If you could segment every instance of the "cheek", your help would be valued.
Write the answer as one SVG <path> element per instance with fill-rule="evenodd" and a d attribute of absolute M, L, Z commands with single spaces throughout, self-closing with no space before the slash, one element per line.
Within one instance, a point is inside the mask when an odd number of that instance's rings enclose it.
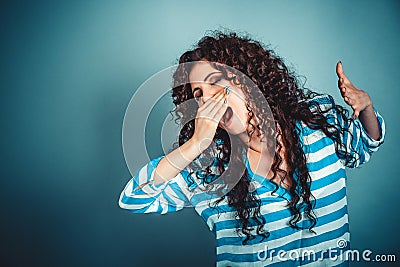
<path fill-rule="evenodd" d="M 240 100 L 235 103 L 234 111 L 240 127 L 243 128 L 245 128 L 247 124 L 248 116 L 248 111 L 244 102 L 245 101 Z"/>

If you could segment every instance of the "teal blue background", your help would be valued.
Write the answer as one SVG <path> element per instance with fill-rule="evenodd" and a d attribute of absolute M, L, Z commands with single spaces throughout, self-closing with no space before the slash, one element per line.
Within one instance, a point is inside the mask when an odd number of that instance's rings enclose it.
<path fill-rule="evenodd" d="M 285 60 L 289 67 L 307 78 L 307 86 L 317 91 L 332 94 L 337 102 L 344 104 L 337 89 L 336 62 L 341 59 L 346 74 L 355 85 L 369 93 L 375 106 L 386 120 L 387 134 L 385 143 L 369 162 L 358 169 L 348 171 L 348 200 L 352 247 L 362 250 L 367 248 L 376 253 L 396 253 L 400 259 L 400 236 L 397 225 L 400 218 L 399 199 L 400 178 L 398 164 L 399 133 L 398 106 L 400 94 L 399 85 L 399 4 L 395 1 L 221 1 L 159 1 L 2 1 L 0 8 L 1 58 L 0 62 L 1 110 L 1 181 L 0 188 L 1 218 L 1 266 L 213 266 L 215 261 L 214 238 L 205 224 L 192 208 L 161 216 L 156 214 L 132 214 L 118 207 L 119 194 L 131 176 L 124 161 L 121 140 L 123 115 L 131 97 L 140 84 L 153 74 L 177 62 L 177 58 L 209 30 L 225 27 L 235 30 L 248 32 L 255 38 L 271 45 Z"/>

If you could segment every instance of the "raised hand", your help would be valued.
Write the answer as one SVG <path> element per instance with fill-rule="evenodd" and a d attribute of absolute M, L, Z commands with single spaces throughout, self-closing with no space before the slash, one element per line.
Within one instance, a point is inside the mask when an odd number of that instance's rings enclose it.
<path fill-rule="evenodd" d="M 154 185 L 167 181 L 173 178 L 195 159 L 211 144 L 218 125 L 228 106 L 227 102 L 223 101 L 226 99 L 226 95 L 223 90 L 206 100 L 198 109 L 195 121 L 195 131 L 191 139 L 162 158 L 156 166 L 153 184 Z"/>
<path fill-rule="evenodd" d="M 364 91 L 356 87 L 347 77 L 344 73 L 343 68 L 341 61 L 339 61 L 336 66 L 336 71 L 338 78 L 338 86 L 341 92 L 342 97 L 347 104 L 350 105 L 353 110 L 353 119 L 356 119 L 360 114 L 360 113 L 368 108 L 372 109 L 372 102 L 370 96 Z"/>
<path fill-rule="evenodd" d="M 212 97 L 208 99 L 205 103 L 200 106 L 197 112 L 195 123 L 195 131 L 193 135 L 192 139 L 198 146 L 201 151 L 205 150 L 212 142 L 212 140 L 216 132 L 217 127 L 222 117 L 227 109 L 228 105 L 226 101 L 226 95 L 225 90 L 221 90 Z"/>

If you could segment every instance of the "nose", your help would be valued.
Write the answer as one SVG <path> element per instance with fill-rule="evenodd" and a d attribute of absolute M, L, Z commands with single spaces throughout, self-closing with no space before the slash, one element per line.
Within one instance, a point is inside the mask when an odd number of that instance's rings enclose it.
<path fill-rule="evenodd" d="M 214 96 L 218 93 L 226 89 L 223 88 L 225 87 L 219 86 L 218 87 L 218 88 L 211 90 L 207 90 L 201 89 L 203 93 L 201 94 L 203 94 L 201 97 L 197 97 L 196 100 L 197 101 L 199 105 L 201 105 L 208 101 L 208 100 Z"/>

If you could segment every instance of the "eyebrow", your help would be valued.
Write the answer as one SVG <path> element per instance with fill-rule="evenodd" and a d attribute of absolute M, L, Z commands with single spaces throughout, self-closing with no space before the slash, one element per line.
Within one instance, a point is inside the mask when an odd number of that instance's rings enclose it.
<path fill-rule="evenodd" d="M 211 72 L 213 73 L 209 73 L 204 79 L 205 82 L 211 75 L 218 73 L 222 73 L 220 72 Z"/>
<path fill-rule="evenodd" d="M 219 71 L 216 72 L 212 72 L 207 75 L 204 79 L 204 82 L 206 82 L 209 77 L 210 77 L 214 74 L 221 73 L 220 71 L 218 72 Z M 192 94 L 194 94 L 197 90 L 201 89 L 197 87 L 193 90 Z"/>

